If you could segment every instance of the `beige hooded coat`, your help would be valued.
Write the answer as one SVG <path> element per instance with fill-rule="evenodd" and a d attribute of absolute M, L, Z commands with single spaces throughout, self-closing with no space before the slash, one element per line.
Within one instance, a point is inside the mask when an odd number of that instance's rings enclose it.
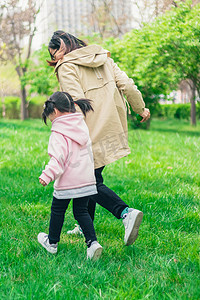
<path fill-rule="evenodd" d="M 92 143 L 92 147 L 93 151 L 95 168 L 99 168 L 115 161 L 129 154 L 130 150 L 127 139 L 127 111 L 126 102 L 123 96 L 124 94 L 135 112 L 139 114 L 143 113 L 145 105 L 140 92 L 134 84 L 133 80 L 128 77 L 113 61 L 109 56 L 110 53 L 99 46 L 95 45 L 91 45 L 73 51 L 65 55 L 63 59 L 58 61 L 55 70 L 60 84 L 61 90 L 67 92 L 76 100 L 81 98 L 85 98 L 93 100 L 92 105 L 95 112 L 89 112 L 86 117 L 86 122 L 88 126 Z"/>

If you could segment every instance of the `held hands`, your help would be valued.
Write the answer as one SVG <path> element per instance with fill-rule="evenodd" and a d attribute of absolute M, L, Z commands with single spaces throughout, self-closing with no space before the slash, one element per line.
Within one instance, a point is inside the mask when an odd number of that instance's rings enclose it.
<path fill-rule="evenodd" d="M 150 112 L 148 108 L 144 108 L 144 111 L 140 116 L 144 118 L 141 120 L 141 123 L 147 121 L 150 117 Z"/>
<path fill-rule="evenodd" d="M 45 181 L 44 181 L 40 178 L 39 177 L 39 182 L 44 186 L 46 186 L 47 185 Z"/>

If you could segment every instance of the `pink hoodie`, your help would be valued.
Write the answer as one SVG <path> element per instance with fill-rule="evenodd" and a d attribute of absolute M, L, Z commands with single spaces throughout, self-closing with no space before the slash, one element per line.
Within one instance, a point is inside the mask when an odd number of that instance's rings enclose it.
<path fill-rule="evenodd" d="M 51 158 L 49 162 L 46 166 L 40 177 L 43 180 L 48 184 L 51 181 L 55 181 L 54 186 L 55 190 L 63 190 L 83 187 L 89 185 L 96 184 L 94 173 L 94 168 L 93 157 L 90 138 L 89 135 L 89 131 L 81 113 L 73 113 L 64 115 L 57 118 L 52 122 L 51 134 L 48 147 L 48 153 Z"/>

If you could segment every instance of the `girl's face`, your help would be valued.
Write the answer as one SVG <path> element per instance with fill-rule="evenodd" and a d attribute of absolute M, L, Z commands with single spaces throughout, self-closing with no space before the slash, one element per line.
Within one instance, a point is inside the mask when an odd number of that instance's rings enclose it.
<path fill-rule="evenodd" d="M 54 119 L 58 117 L 59 113 L 59 111 L 55 108 L 54 107 L 54 112 L 48 116 L 49 119 L 52 123 Z"/>

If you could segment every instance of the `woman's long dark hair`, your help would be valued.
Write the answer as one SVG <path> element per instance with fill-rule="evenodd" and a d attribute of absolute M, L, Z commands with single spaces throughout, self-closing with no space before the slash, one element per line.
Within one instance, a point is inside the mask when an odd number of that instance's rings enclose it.
<path fill-rule="evenodd" d="M 42 114 L 42 118 L 45 124 L 47 125 L 47 117 L 54 112 L 54 108 L 56 108 L 61 112 L 68 112 L 75 113 L 76 111 L 75 104 L 77 104 L 80 108 L 85 117 L 86 113 L 93 110 L 91 103 L 91 100 L 87 99 L 80 99 L 74 102 L 71 96 L 71 95 L 66 92 L 60 92 L 58 91 L 51 95 L 44 105 L 44 110 Z"/>
<path fill-rule="evenodd" d="M 55 66 L 59 60 L 63 58 L 63 56 L 72 51 L 80 48 L 83 47 L 87 46 L 87 44 L 83 41 L 70 34 L 60 30 L 59 30 L 55 32 L 54 33 L 49 43 L 48 48 L 49 49 L 53 49 L 55 50 L 53 54 L 49 52 L 52 60 L 47 62 L 51 66 Z"/>

